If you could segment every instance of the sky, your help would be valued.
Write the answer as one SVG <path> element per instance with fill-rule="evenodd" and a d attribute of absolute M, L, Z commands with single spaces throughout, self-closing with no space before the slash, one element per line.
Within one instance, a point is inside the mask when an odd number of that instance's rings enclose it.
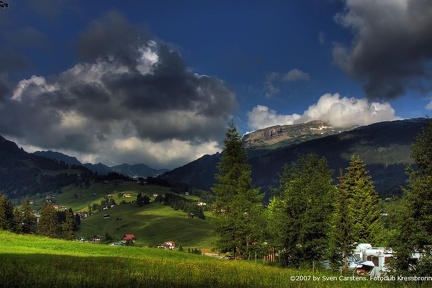
<path fill-rule="evenodd" d="M 154 168 L 176 168 L 205 155 L 221 151 L 227 123 L 233 121 L 241 134 L 274 125 L 298 124 L 314 120 L 323 120 L 336 127 L 371 124 L 377 122 L 428 116 L 432 109 L 432 0 L 248 0 L 228 1 L 168 0 L 148 1 L 8 0 L 9 8 L 0 9 L 0 135 L 15 142 L 29 152 L 40 150 L 54 150 L 76 157 L 83 163 L 102 163 L 109 165 L 144 163 Z"/>

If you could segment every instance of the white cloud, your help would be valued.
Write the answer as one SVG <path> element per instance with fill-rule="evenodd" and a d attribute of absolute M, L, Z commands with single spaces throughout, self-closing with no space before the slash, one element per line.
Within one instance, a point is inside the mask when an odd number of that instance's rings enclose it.
<path fill-rule="evenodd" d="M 257 105 L 252 111 L 248 112 L 248 122 L 249 128 L 255 130 L 260 129 L 271 126 L 278 125 L 289 125 L 293 124 L 296 120 L 300 119 L 301 116 L 297 114 L 287 115 L 281 115 L 265 106 Z"/>
<path fill-rule="evenodd" d="M 384 121 L 390 121 L 400 119 L 399 117 L 395 116 L 395 112 L 389 103 L 370 102 L 366 99 L 361 99 L 342 97 L 337 94 L 325 94 L 321 96 L 317 103 L 312 105 L 301 115 L 296 114 L 286 115 L 279 114 L 265 106 L 257 105 L 252 111 L 248 113 L 248 122 L 249 128 L 254 130 L 276 125 L 287 125 L 303 123 L 315 120 L 322 120 L 335 127 L 349 127 L 357 125 L 361 126 Z"/>
<path fill-rule="evenodd" d="M 288 72 L 284 74 L 283 74 L 276 72 L 272 72 L 267 74 L 264 82 L 264 91 L 266 98 L 271 98 L 280 93 L 280 89 L 277 85 L 278 83 L 283 82 L 289 82 L 303 80 L 310 80 L 310 76 L 306 73 L 298 69 L 293 69 Z"/>
<path fill-rule="evenodd" d="M 430 110 L 432 110 L 432 101 L 431 101 L 426 105 L 425 109 Z"/>
<path fill-rule="evenodd" d="M 300 70 L 296 69 L 293 69 L 289 71 L 289 72 L 282 76 L 282 81 L 285 82 L 295 81 L 302 80 L 310 80 L 310 76 L 306 73 Z"/>

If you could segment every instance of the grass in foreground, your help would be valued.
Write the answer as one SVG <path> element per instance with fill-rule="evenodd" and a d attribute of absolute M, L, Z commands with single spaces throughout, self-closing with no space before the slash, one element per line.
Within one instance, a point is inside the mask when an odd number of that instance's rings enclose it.
<path fill-rule="evenodd" d="M 210 287 L 365 287 L 388 286 L 393 283 L 381 283 L 373 281 L 363 281 L 341 280 L 338 274 L 314 273 L 307 271 L 300 271 L 267 266 L 257 263 L 242 261 L 230 261 L 178 252 L 144 248 L 128 247 L 115 247 L 102 245 L 71 242 L 34 236 L 17 235 L 5 232 L 0 232 L 0 278 L 2 287 Z M 323 276 L 329 277 L 334 276 L 333 280 L 324 281 Z"/>

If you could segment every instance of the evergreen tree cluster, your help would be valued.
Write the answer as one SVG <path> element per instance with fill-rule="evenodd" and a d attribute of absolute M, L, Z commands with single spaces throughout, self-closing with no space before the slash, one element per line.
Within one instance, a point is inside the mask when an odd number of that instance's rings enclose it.
<path fill-rule="evenodd" d="M 193 217 L 197 217 L 201 219 L 205 219 L 204 210 L 202 206 L 198 206 L 196 201 L 191 200 L 184 197 L 180 195 L 173 193 L 166 193 L 164 199 L 164 204 L 167 205 L 171 206 L 173 209 L 177 210 L 181 210 L 189 214 L 189 215 L 193 215 Z"/>
<path fill-rule="evenodd" d="M 146 195 L 142 195 L 141 191 L 137 196 L 136 202 L 139 207 L 143 207 L 141 206 L 146 205 L 150 203 L 150 198 Z"/>
<path fill-rule="evenodd" d="M 336 184 L 325 158 L 312 154 L 304 155 L 285 167 L 281 176 L 279 188 L 273 190 L 273 196 L 262 214 L 259 191 L 251 186 L 250 167 L 246 161 L 246 154 L 235 126 L 231 123 L 227 130 L 223 151 L 218 167 L 217 182 L 212 189 L 216 196 L 216 201 L 213 206 L 215 232 L 217 239 L 215 246 L 221 252 L 228 252 L 236 258 L 250 258 L 251 252 L 270 259 L 277 260 L 280 265 L 292 267 L 312 267 L 320 260 L 329 259 L 333 267 L 347 269 L 348 258 L 352 253 L 355 245 L 359 243 L 369 243 L 373 246 L 391 246 L 395 252 L 390 272 L 406 276 L 429 276 L 432 268 L 432 120 L 428 120 L 428 124 L 418 136 L 412 146 L 412 156 L 415 161 L 416 167 L 408 166 L 406 173 L 408 179 L 402 198 L 385 205 L 381 203 L 368 170 L 358 155 L 352 155 L 348 167 L 340 169 Z M 383 219 L 382 207 L 386 208 L 389 216 Z"/>
<path fill-rule="evenodd" d="M 72 209 L 65 211 L 57 211 L 51 202 L 44 202 L 41 209 L 40 214 L 39 223 L 37 223 L 37 219 L 35 214 L 31 207 L 30 200 L 26 199 L 22 205 L 15 208 L 11 201 L 6 198 L 3 194 L 0 194 L 0 230 L 7 230 L 15 233 L 26 234 L 38 234 L 54 238 L 59 238 L 71 240 L 75 238 L 74 232 L 78 231 L 80 223 L 80 219 L 79 215 L 74 215 Z"/>
<path fill-rule="evenodd" d="M 216 196 L 216 201 L 213 206 L 215 232 L 217 239 L 215 246 L 221 252 L 227 252 L 237 258 L 252 258 L 258 255 L 278 260 L 279 265 L 293 267 L 311 267 L 323 259 L 329 259 L 336 265 L 340 265 L 345 257 L 351 254 L 354 242 L 359 241 L 380 245 L 386 240 L 386 233 L 380 217 L 379 198 L 364 164 L 358 156 L 353 155 L 345 173 L 341 170 L 338 184 L 334 185 L 333 172 L 329 168 L 326 159 L 314 154 L 304 155 L 290 165 L 286 164 L 280 179 L 279 188 L 273 190 L 273 195 L 266 210 L 261 203 L 262 195 L 252 186 L 251 169 L 246 160 L 247 156 L 240 137 L 234 124 L 230 123 L 226 133 L 224 148 L 218 167 L 219 172 L 216 176 L 217 182 L 212 189 Z"/>
<path fill-rule="evenodd" d="M 392 268 L 398 275 L 402 274 L 408 276 L 429 276 L 432 269 L 432 120 L 428 120 L 428 124 L 418 136 L 412 146 L 412 154 L 418 169 L 408 169 L 408 183 L 404 190 L 404 194 L 402 198 L 396 205 L 391 212 L 390 216 L 392 221 L 390 226 L 392 230 L 390 244 L 397 253 Z M 415 254 L 421 255 L 420 259 L 414 262 Z"/>

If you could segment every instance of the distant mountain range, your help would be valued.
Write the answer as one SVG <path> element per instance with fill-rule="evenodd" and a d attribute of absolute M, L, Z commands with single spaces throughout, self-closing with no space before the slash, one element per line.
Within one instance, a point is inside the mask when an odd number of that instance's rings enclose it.
<path fill-rule="evenodd" d="M 312 153 L 325 157 L 336 178 L 339 169 L 343 169 L 348 166 L 351 155 L 356 154 L 364 161 L 378 192 L 382 198 L 401 194 L 401 186 L 405 184 L 407 177 L 405 172 L 406 166 L 414 164 L 411 154 L 411 144 L 430 119 L 420 118 L 378 123 L 346 130 L 336 129 L 323 122 L 318 121 L 297 125 L 270 127 L 245 135 L 243 139 L 252 169 L 252 177 L 254 185 L 262 189 L 268 200 L 270 187 L 278 187 L 283 165 L 297 160 L 300 156 Z M 33 153 L 28 153 L 14 143 L 0 136 L 0 193 L 5 193 L 12 197 L 17 197 L 49 191 L 80 181 L 96 172 L 100 175 L 114 172 L 130 177 L 156 177 L 174 184 L 185 184 L 207 190 L 213 186 L 221 153 L 204 156 L 183 166 L 170 171 L 163 169 L 153 169 L 144 164 L 129 165 L 125 164 L 110 167 L 101 163 L 95 164 L 82 164 L 75 158 L 55 151 L 40 151 Z"/>
<path fill-rule="evenodd" d="M 115 172 L 131 178 L 136 177 L 140 177 L 144 178 L 151 177 L 155 177 L 170 170 L 167 169 L 154 169 L 150 167 L 145 164 L 138 164 L 130 165 L 125 163 L 120 165 L 112 166 L 111 167 L 101 163 L 94 164 L 88 163 L 82 164 L 77 158 L 69 156 L 59 152 L 49 150 L 47 151 L 37 151 L 33 153 L 33 154 L 51 159 L 57 161 L 62 161 L 68 165 L 83 166 L 96 173 L 101 174 L 107 174 L 113 172 Z"/>
<path fill-rule="evenodd" d="M 343 169 L 348 166 L 351 155 L 356 154 L 364 161 L 379 194 L 383 198 L 393 195 L 398 195 L 402 194 L 400 186 L 405 184 L 406 178 L 405 170 L 407 165 L 412 165 L 411 145 L 417 135 L 427 123 L 427 119 L 421 118 L 377 123 L 344 131 L 329 127 L 325 123 L 316 121 L 292 127 L 279 126 L 271 127 L 244 136 L 243 140 L 248 153 L 250 163 L 252 167 L 252 177 L 254 185 L 261 187 L 267 198 L 269 197 L 269 187 L 279 187 L 279 176 L 285 163 L 289 164 L 296 160 L 302 155 L 313 153 L 325 157 L 336 178 L 339 169 Z M 206 155 L 192 162 L 168 172 L 160 177 L 172 183 L 186 183 L 207 190 L 211 188 L 215 180 L 214 176 L 218 172 L 216 167 L 221 155 L 222 154 Z M 322 127 L 322 133 L 317 133 L 317 127 Z M 297 137 L 290 137 L 290 133 L 299 135 Z"/>

